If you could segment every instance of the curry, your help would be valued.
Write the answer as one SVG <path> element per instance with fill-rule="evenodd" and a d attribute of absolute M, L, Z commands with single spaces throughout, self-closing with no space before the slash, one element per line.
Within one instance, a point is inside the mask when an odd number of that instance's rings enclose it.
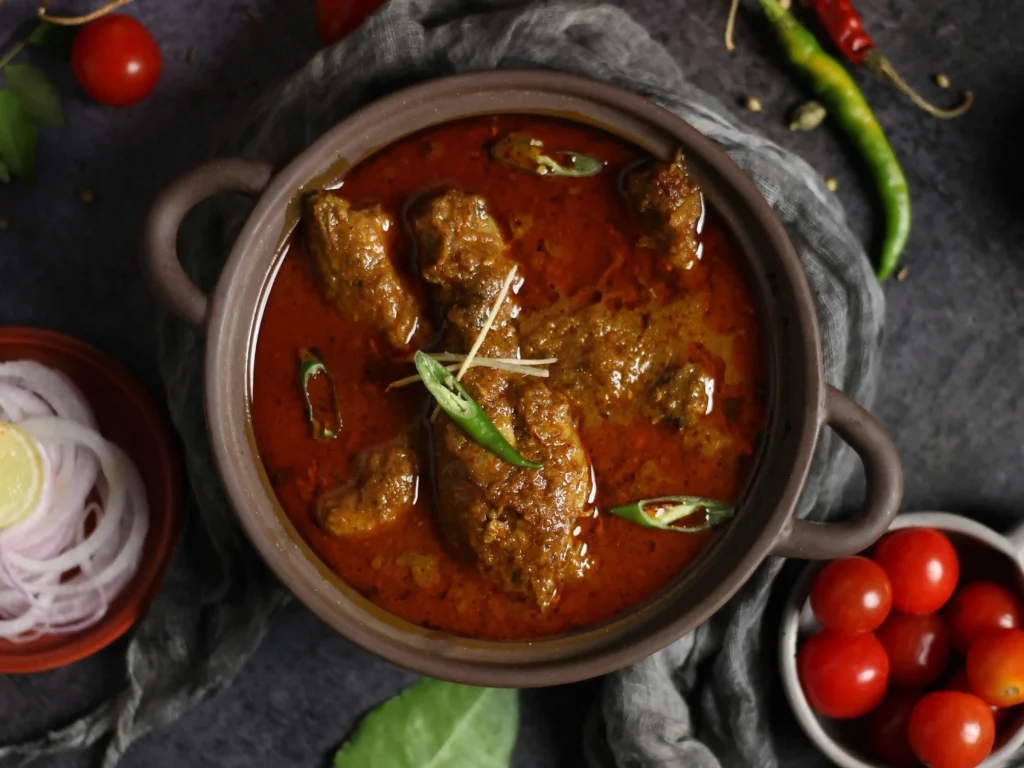
<path fill-rule="evenodd" d="M 731 510 L 748 476 L 764 418 L 765 365 L 753 299 L 727 233 L 681 157 L 665 163 L 596 128 L 548 117 L 508 115 L 465 120 L 426 130 L 386 147 L 353 168 L 338 187 L 311 194 L 268 297 L 256 346 L 251 414 L 259 452 L 284 510 L 311 547 L 342 579 L 382 608 L 422 626 L 474 638 L 512 640 L 550 636 L 607 620 L 656 594 L 683 571 Z M 690 526 L 642 525 L 648 512 L 637 501 L 685 495 L 715 500 L 674 507 Z"/>

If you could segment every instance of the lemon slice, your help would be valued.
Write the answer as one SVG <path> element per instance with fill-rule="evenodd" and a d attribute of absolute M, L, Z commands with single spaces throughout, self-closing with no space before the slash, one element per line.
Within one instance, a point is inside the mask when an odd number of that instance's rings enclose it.
<path fill-rule="evenodd" d="M 42 493 L 44 478 L 44 469 L 41 455 L 35 441 L 23 430 L 13 424 L 0 422 L 0 528 L 7 528 L 18 522 L 31 512 L 39 502 Z"/>

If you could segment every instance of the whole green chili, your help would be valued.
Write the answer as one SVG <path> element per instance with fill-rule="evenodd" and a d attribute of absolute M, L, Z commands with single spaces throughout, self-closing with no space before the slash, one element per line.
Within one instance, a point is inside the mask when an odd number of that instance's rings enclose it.
<path fill-rule="evenodd" d="M 720 501 L 694 496 L 668 496 L 651 499 L 647 499 L 609 509 L 610 513 L 645 527 L 681 532 L 701 532 L 732 518 L 735 513 L 735 507 Z M 699 524 L 687 526 L 674 525 L 675 522 L 700 512 L 704 512 L 704 518 Z"/>
<path fill-rule="evenodd" d="M 813 35 L 775 0 L 759 0 L 760 5 L 769 20 L 790 64 L 802 75 L 811 89 L 855 146 L 870 171 L 885 212 L 886 224 L 877 272 L 880 281 L 890 276 L 908 239 L 911 225 L 911 209 L 909 188 L 904 174 L 882 129 L 860 91 L 845 68 L 822 49 Z"/>
<path fill-rule="evenodd" d="M 543 176 L 589 177 L 600 173 L 604 165 L 602 161 L 587 155 L 569 150 L 558 150 L 550 154 L 565 157 L 568 162 L 564 164 L 542 152 L 544 145 L 542 141 L 521 133 L 510 133 L 490 146 L 490 153 L 493 158 L 507 165 Z"/>
<path fill-rule="evenodd" d="M 327 440 L 336 438 L 341 428 L 342 422 L 336 390 L 333 379 L 319 355 L 318 349 L 299 348 L 298 352 L 299 362 L 299 382 L 303 392 L 306 404 L 307 417 L 311 425 L 314 440 Z M 329 387 L 333 422 L 333 426 L 328 426 L 326 421 L 318 418 L 309 390 L 311 379 L 322 374 L 326 379 Z"/>
<path fill-rule="evenodd" d="M 462 431 L 484 448 L 508 463 L 521 467 L 534 469 L 541 468 L 542 464 L 527 460 L 506 440 L 480 406 L 469 394 L 453 374 L 440 363 L 422 351 L 416 351 L 414 358 L 415 366 L 426 387 L 441 408 Z"/>

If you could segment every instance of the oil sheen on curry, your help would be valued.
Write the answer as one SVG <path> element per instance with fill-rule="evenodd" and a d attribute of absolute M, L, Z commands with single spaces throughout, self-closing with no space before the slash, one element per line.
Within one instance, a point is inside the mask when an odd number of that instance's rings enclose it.
<path fill-rule="evenodd" d="M 284 509 L 308 544 L 338 576 L 379 606 L 417 625 L 464 636 L 508 640 L 550 636 L 607 620 L 647 600 L 683 571 L 720 524 L 726 526 L 750 468 L 763 419 L 765 374 L 754 304 L 728 237 L 679 153 L 672 162 L 655 161 L 637 148 L 595 128 L 547 117 L 513 115 L 477 118 L 435 127 L 381 150 L 348 172 L 340 186 L 305 197 L 302 218 L 270 292 L 259 332 L 254 369 L 252 416 L 259 452 Z"/>

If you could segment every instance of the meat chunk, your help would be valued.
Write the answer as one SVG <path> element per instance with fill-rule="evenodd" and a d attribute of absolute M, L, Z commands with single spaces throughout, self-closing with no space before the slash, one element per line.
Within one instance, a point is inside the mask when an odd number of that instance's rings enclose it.
<path fill-rule="evenodd" d="M 442 532 L 452 549 L 505 591 L 521 595 L 546 610 L 557 601 L 563 583 L 583 574 L 589 565 L 582 545 L 575 539 L 576 520 L 587 511 L 590 488 L 590 465 L 566 399 L 538 381 L 487 368 L 471 368 L 461 382 L 512 445 L 527 458 L 544 463 L 536 470 L 514 467 L 480 446 L 445 417 L 440 420 L 436 437 L 438 506 Z M 436 286 L 436 294 L 452 326 L 452 342 L 466 349 L 475 339 L 513 263 L 483 199 L 451 191 L 431 201 L 413 223 L 421 246 L 422 271 L 426 280 Z M 514 319 L 520 311 L 514 295 L 509 294 L 480 352 L 489 356 L 518 355 L 519 339 Z"/>
<path fill-rule="evenodd" d="M 435 287 L 436 298 L 444 310 L 454 336 L 453 343 L 472 344 L 481 329 L 505 279 L 515 263 L 508 255 L 505 243 L 494 219 L 490 216 L 484 198 L 451 191 L 429 201 L 424 211 L 414 219 L 413 225 L 421 248 L 421 267 L 424 278 Z M 519 305 L 510 293 L 497 315 L 478 354 L 490 357 L 518 357 L 519 342 L 514 320 L 519 315 Z"/>
<path fill-rule="evenodd" d="M 700 188 L 687 171 L 680 151 L 671 163 L 657 162 L 630 175 L 626 181 L 627 196 L 631 205 L 647 227 L 647 242 L 643 243 L 663 252 L 675 268 L 685 270 L 691 268 L 700 257 L 699 229 L 704 213 L 703 197 Z"/>
<path fill-rule="evenodd" d="M 715 385 L 713 373 L 691 359 L 690 346 L 696 344 L 722 351 L 726 367 L 731 363 L 731 340 L 726 336 L 716 336 L 700 323 L 707 307 L 705 298 L 691 295 L 665 305 L 651 301 L 634 308 L 613 308 L 602 302 L 579 309 L 566 300 L 524 317 L 521 326 L 523 353 L 530 357 L 554 357 L 559 361 L 550 367 L 550 386 L 569 397 L 586 426 L 597 426 L 608 419 L 625 425 L 638 418 L 670 423 L 683 429 L 708 412 Z"/>
<path fill-rule="evenodd" d="M 416 500 L 418 487 L 419 459 L 414 447 L 406 439 L 363 452 L 357 459 L 354 479 L 342 486 L 325 492 L 317 501 L 315 513 L 318 524 L 328 532 L 337 536 L 369 533 L 394 522 L 411 509 Z"/>
<path fill-rule="evenodd" d="M 358 319 L 365 319 L 384 332 L 390 344 L 397 349 L 406 349 L 415 339 L 429 335 L 428 324 L 414 296 L 396 271 L 389 252 L 388 232 L 395 224 L 379 206 L 355 210 L 347 200 L 327 192 L 319 192 L 307 198 L 303 222 L 306 251 L 313 267 L 313 272 L 326 298 L 336 304 L 342 312 Z"/>
<path fill-rule="evenodd" d="M 681 427 L 690 426 L 696 419 L 709 413 L 711 409 L 715 380 L 698 366 L 691 362 L 681 366 L 673 366 L 665 370 L 659 380 L 653 384 L 645 402 L 649 415 L 654 423 L 667 420 Z"/>

